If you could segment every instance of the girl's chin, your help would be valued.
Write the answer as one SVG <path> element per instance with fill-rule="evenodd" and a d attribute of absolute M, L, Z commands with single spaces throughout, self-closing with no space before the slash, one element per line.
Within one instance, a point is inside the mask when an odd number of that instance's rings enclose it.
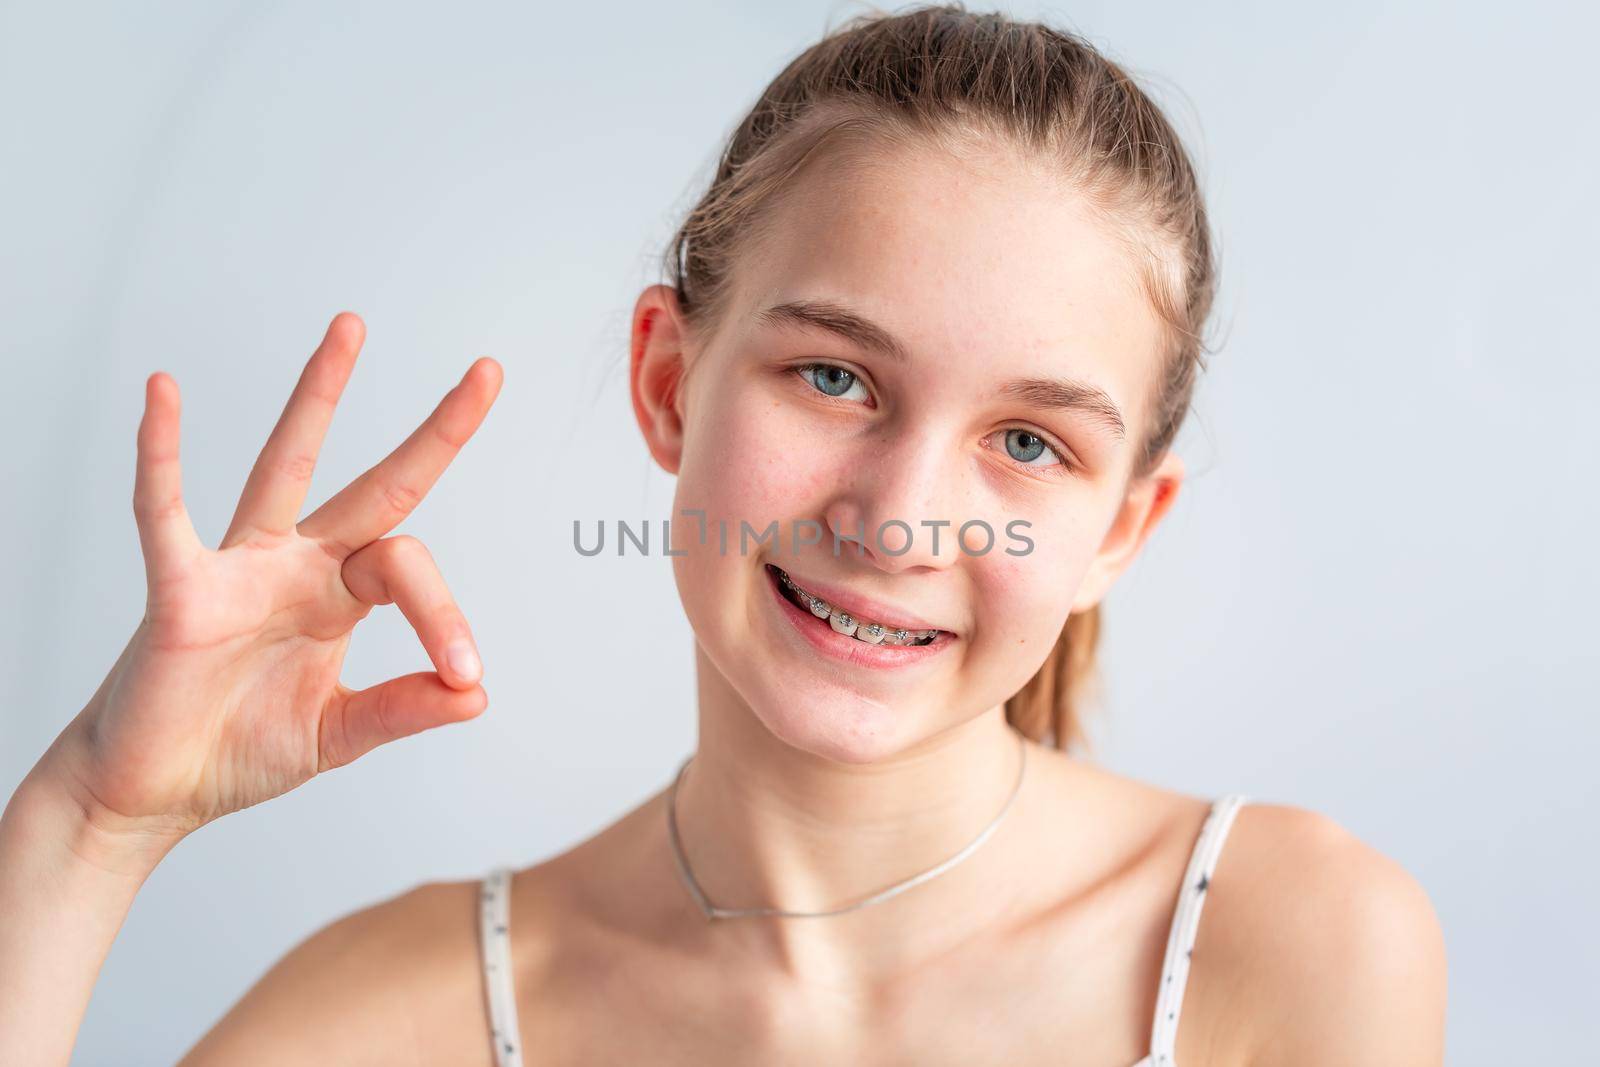
<path fill-rule="evenodd" d="M 906 728 L 911 725 L 897 709 L 819 687 L 814 693 L 785 691 L 774 694 L 752 710 L 772 734 L 792 747 L 835 762 L 849 764 L 877 763 L 902 749 L 911 741 Z"/>

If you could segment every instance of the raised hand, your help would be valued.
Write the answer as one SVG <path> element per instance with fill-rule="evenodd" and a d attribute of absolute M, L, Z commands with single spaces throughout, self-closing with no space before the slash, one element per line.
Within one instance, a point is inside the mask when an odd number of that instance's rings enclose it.
<path fill-rule="evenodd" d="M 365 337 L 364 323 L 354 313 L 338 314 L 310 359 L 248 477 L 230 526 L 216 551 L 201 544 L 183 503 L 179 458 L 179 397 L 175 380 L 159 371 L 146 381 L 145 412 L 139 428 L 133 503 L 147 576 L 146 613 L 104 683 L 41 760 L 100 830 L 148 839 L 162 851 L 191 830 L 226 814 L 274 797 L 394 739 L 478 715 L 488 702 L 470 629 L 426 547 L 409 535 L 385 536 L 415 508 L 482 421 L 499 391 L 503 371 L 494 359 L 480 357 L 419 427 L 387 457 L 297 523 L 324 436 Z M 353 628 L 375 605 L 394 603 L 414 628 L 435 668 L 357 691 L 339 684 L 340 670 Z"/>

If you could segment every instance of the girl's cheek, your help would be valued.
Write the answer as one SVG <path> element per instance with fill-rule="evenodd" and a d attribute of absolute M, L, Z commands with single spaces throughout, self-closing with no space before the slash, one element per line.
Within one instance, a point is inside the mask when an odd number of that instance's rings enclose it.
<path fill-rule="evenodd" d="M 1009 631 L 1027 629 L 1031 618 L 1038 614 L 1032 610 L 1039 596 L 1038 583 L 1028 556 L 1010 556 L 1003 550 L 1008 547 L 1020 551 L 1022 547 L 1017 542 L 997 540 L 995 547 L 983 557 L 975 557 L 968 561 L 981 573 L 980 581 L 989 629 Z"/>
<path fill-rule="evenodd" d="M 1073 538 L 1071 528 L 1035 523 L 1030 527 L 1018 527 L 1016 537 L 998 529 L 995 545 L 986 555 L 969 560 L 978 571 L 989 629 L 1030 636 L 1035 630 L 1053 642 L 1088 564 L 1089 546 Z"/>
<path fill-rule="evenodd" d="M 839 447 L 815 436 L 815 430 L 780 404 L 768 403 L 742 407 L 753 415 L 728 418 L 707 458 L 706 486 L 728 507 L 730 521 L 748 520 L 755 525 L 778 519 L 809 516 L 823 507 L 828 489 L 841 485 Z"/>

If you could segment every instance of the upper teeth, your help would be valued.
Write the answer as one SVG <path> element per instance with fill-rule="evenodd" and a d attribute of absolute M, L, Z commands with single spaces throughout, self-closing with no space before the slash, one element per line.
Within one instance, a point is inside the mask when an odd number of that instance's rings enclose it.
<path fill-rule="evenodd" d="M 858 619 L 841 610 L 834 609 L 824 601 L 808 593 L 793 582 L 785 572 L 778 570 L 779 579 L 788 588 L 819 618 L 826 619 L 835 631 L 870 644 L 907 645 L 921 643 L 931 639 L 941 631 L 936 629 L 910 630 L 891 627 L 874 621 Z"/>

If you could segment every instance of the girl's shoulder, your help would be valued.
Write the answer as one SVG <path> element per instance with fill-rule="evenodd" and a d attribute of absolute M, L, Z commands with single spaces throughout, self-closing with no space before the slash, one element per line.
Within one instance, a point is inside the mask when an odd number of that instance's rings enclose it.
<path fill-rule="evenodd" d="M 408 1064 L 445 1062 L 492 1067 L 492 1052 L 484 1026 L 483 987 L 477 944 L 478 879 L 421 883 L 326 923 L 285 952 L 185 1055 L 178 1067 L 220 1064 L 314 1062 Z"/>
<path fill-rule="evenodd" d="M 1440 1062 L 1444 1037 L 1445 959 L 1441 929 L 1428 894 L 1406 868 L 1324 813 L 1291 804 L 1277 803 L 1239 791 L 1243 799 L 1215 850 L 1194 940 L 1177 1059 L 1208 1062 Z M 1077 760 L 1071 770 L 1082 797 L 1090 798 L 1098 819 L 1123 820 L 1129 841 L 1146 839 L 1151 881 L 1180 902 L 1185 888 L 1174 875 L 1199 844 L 1210 813 L 1229 794 L 1195 795 L 1165 788 Z"/>
<path fill-rule="evenodd" d="M 1197 936 L 1185 1013 L 1205 1018 L 1252 1050 L 1252 1057 L 1285 1062 L 1440 1062 L 1444 1050 L 1445 958 L 1442 931 L 1427 892 L 1404 867 L 1325 814 L 1295 806 L 1251 799 L 1238 809 L 1211 878 Z"/>

